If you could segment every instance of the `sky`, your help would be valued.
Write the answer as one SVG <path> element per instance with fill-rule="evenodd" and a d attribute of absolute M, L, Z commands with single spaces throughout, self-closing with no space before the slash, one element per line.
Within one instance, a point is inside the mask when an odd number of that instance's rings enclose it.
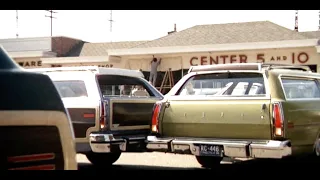
<path fill-rule="evenodd" d="M 169 31 L 173 31 L 175 23 L 178 31 L 197 25 L 245 22 L 256 21 L 270 21 L 290 29 L 294 29 L 295 21 L 295 10 L 215 10 L 112 10 L 112 32 L 110 32 L 110 14 L 111 10 L 58 10 L 52 15 L 56 17 L 53 21 L 53 36 L 66 36 L 83 40 L 89 42 L 106 42 L 151 40 L 166 36 Z M 17 31 L 20 38 L 31 37 L 43 37 L 50 36 L 50 18 L 44 16 L 51 14 L 44 10 L 18 10 L 18 24 L 16 21 L 16 10 L 0 10 L 0 17 L 1 26 L 0 31 L 0 39 L 15 38 Z M 319 22 L 319 10 L 299 10 L 299 31 L 314 31 L 318 30 Z"/>

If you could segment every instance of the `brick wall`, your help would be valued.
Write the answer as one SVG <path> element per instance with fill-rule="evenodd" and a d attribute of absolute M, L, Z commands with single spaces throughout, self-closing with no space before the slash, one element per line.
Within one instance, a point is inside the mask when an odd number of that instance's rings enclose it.
<path fill-rule="evenodd" d="M 56 53 L 57 53 L 57 57 L 62 57 L 66 55 L 71 49 L 79 43 L 83 41 L 80 40 L 66 37 L 52 37 L 52 51 Z"/>

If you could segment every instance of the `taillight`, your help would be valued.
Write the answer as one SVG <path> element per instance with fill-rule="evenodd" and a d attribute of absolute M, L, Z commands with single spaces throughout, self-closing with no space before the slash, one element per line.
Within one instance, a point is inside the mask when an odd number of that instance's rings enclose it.
<path fill-rule="evenodd" d="M 274 103 L 273 106 L 273 124 L 274 130 L 273 130 L 275 138 L 276 137 L 284 137 L 284 121 L 283 110 L 281 104 L 282 103 Z"/>
<path fill-rule="evenodd" d="M 105 106 L 106 104 L 103 102 L 101 102 L 100 109 L 100 120 L 99 124 L 100 122 L 100 127 L 101 129 L 105 128 L 106 119 Z"/>
<path fill-rule="evenodd" d="M 155 133 L 158 133 L 159 131 L 159 124 L 158 120 L 160 111 L 161 105 L 160 103 L 156 103 L 154 108 L 153 111 L 152 118 L 152 122 L 151 131 Z"/>

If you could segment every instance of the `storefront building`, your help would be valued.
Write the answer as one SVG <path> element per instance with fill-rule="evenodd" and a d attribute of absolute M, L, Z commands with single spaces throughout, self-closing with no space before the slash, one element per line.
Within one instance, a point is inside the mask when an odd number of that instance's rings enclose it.
<path fill-rule="evenodd" d="M 315 34 L 312 32 L 297 32 L 283 27 L 268 21 L 257 21 L 259 22 L 235 23 L 225 24 L 203 25 L 195 26 L 182 31 L 173 33 L 164 37 L 150 41 L 144 41 L 104 43 L 85 43 L 79 53 L 72 55 L 74 57 L 46 58 L 42 58 L 44 64 L 52 64 L 64 66 L 93 64 L 92 65 L 102 64 L 100 66 L 134 69 L 141 69 L 144 71 L 150 71 L 150 62 L 153 55 L 163 60 L 158 70 L 165 71 L 170 68 L 174 71 L 188 68 L 193 65 L 217 64 L 232 63 L 246 63 L 257 62 L 291 64 L 316 65 L 315 71 L 318 71 L 319 55 L 317 50 L 319 38 L 307 36 L 307 34 Z"/>
<path fill-rule="evenodd" d="M 268 21 L 260 21 L 256 22 L 234 23 L 224 24 L 202 25 L 196 26 L 180 31 L 169 34 L 161 38 L 150 41 L 93 43 L 79 42 L 69 48 L 62 53 L 56 55 L 40 57 L 41 67 L 57 67 L 70 66 L 97 65 L 103 67 L 114 68 L 139 69 L 143 70 L 148 79 L 150 68 L 150 63 L 153 56 L 162 59 L 161 63 L 158 70 L 161 71 L 158 79 L 157 86 L 161 85 L 162 77 L 167 70 L 172 69 L 174 76 L 174 82 L 178 81 L 187 71 L 191 66 L 198 65 L 236 63 L 252 63 L 256 62 L 267 63 L 307 65 L 314 71 L 320 72 L 320 45 L 319 43 L 320 35 L 319 31 L 307 32 L 297 32 L 283 27 Z M 50 47 L 48 42 L 46 52 L 54 52 Z M 19 63 L 19 58 L 14 59 Z M 39 67 L 39 65 L 31 67 Z"/>

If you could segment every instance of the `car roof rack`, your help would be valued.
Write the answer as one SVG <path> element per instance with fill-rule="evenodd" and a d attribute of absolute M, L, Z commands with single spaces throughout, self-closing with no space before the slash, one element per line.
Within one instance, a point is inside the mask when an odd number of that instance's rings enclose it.
<path fill-rule="evenodd" d="M 261 64 L 262 66 L 262 68 L 267 68 L 268 70 L 277 69 L 285 69 L 294 70 L 307 71 L 311 72 L 311 69 L 307 66 L 299 65 L 295 65 L 281 64 L 265 63 Z"/>
<path fill-rule="evenodd" d="M 40 68 L 26 69 L 27 71 L 43 73 L 56 72 L 84 71 L 93 72 L 91 73 L 102 75 L 119 75 L 135 77 L 144 77 L 143 73 L 139 70 L 132 70 L 116 68 L 110 68 L 94 66 L 78 66 L 76 67 L 60 67 L 44 68 Z"/>
<path fill-rule="evenodd" d="M 259 71 L 263 69 L 271 70 L 274 69 L 287 69 L 291 70 L 310 71 L 311 73 L 311 69 L 308 66 L 298 65 L 275 64 L 270 63 L 232 63 L 228 64 L 222 64 L 210 65 L 192 66 L 189 68 L 188 73 L 194 72 L 209 71 L 214 71 L 233 70 L 248 70 Z"/>
<path fill-rule="evenodd" d="M 231 63 L 229 64 L 222 64 L 210 65 L 192 66 L 189 69 L 188 73 L 193 72 L 210 71 L 215 71 L 232 70 L 261 70 L 261 66 L 260 63 Z"/>
<path fill-rule="evenodd" d="M 26 69 L 27 71 L 38 72 L 57 72 L 74 71 L 84 71 L 97 72 L 99 71 L 98 66 L 78 66 L 76 67 L 60 67 L 44 68 L 38 68 Z"/>

